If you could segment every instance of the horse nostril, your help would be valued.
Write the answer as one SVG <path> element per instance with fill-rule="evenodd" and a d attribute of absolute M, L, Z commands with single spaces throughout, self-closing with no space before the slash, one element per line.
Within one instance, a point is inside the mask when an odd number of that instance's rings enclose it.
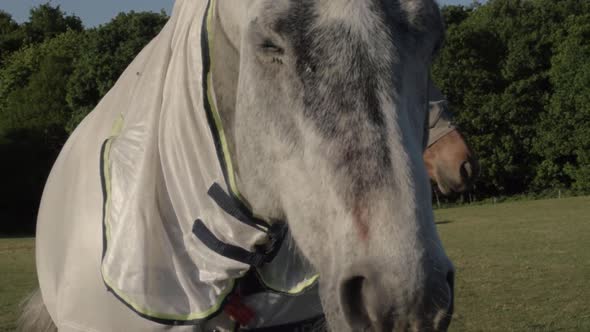
<path fill-rule="evenodd" d="M 455 275 L 454 271 L 449 271 L 447 275 L 447 281 L 450 291 L 450 295 L 451 301 L 449 307 L 449 315 L 451 315 L 453 314 L 454 300 L 454 291 Z"/>
<path fill-rule="evenodd" d="M 468 180 L 472 178 L 474 175 L 474 171 L 472 163 L 470 161 L 467 161 L 463 162 L 460 168 L 460 172 L 461 176 L 464 180 Z"/>
<path fill-rule="evenodd" d="M 358 276 L 350 279 L 342 283 L 341 290 L 341 304 L 343 312 L 350 326 L 354 331 L 358 330 L 362 331 L 372 326 L 371 319 L 367 310 L 363 290 L 366 286 L 366 277 Z"/>
<path fill-rule="evenodd" d="M 448 308 L 446 308 L 446 313 L 439 325 L 439 329 L 442 331 L 447 331 L 451 323 L 454 310 L 454 271 L 450 270 L 448 273 L 446 278 L 447 284 L 449 288 L 449 294 L 450 298 L 449 299 Z"/>

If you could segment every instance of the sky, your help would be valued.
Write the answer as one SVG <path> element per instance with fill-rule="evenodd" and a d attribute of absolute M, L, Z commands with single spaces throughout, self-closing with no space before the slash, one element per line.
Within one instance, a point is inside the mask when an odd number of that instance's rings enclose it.
<path fill-rule="evenodd" d="M 158 12 L 163 8 L 169 13 L 172 7 L 174 0 L 51 0 L 51 3 L 59 5 L 66 13 L 75 15 L 81 17 L 86 27 L 92 27 L 109 21 L 119 12 L 132 10 L 139 11 L 154 11 Z M 49 0 L 0 0 L 0 9 L 9 13 L 20 23 L 28 19 L 29 8 L 46 2 Z M 470 4 L 473 0 L 438 0 L 440 4 Z"/>

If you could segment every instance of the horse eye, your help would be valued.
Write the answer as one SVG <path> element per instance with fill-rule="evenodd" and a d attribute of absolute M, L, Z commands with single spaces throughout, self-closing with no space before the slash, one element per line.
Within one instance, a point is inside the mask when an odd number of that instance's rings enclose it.
<path fill-rule="evenodd" d="M 265 53 L 275 55 L 282 55 L 285 51 L 280 47 L 275 44 L 271 41 L 267 39 L 260 45 L 260 47 Z"/>

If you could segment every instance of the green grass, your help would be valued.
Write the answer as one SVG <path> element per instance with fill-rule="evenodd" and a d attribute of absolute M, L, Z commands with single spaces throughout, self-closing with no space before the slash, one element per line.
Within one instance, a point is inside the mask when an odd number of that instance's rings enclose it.
<path fill-rule="evenodd" d="M 531 201 L 437 210 L 436 214 L 439 229 L 448 253 L 457 267 L 456 293 L 456 312 L 451 331 L 457 332 L 466 331 L 590 331 L 590 197 L 557 200 Z M 34 274 L 33 239 L 0 239 L 0 331 L 12 331 L 17 314 L 17 303 L 37 285 Z"/>
<path fill-rule="evenodd" d="M 18 305 L 26 295 L 36 288 L 37 282 L 35 276 L 34 251 L 34 239 L 0 239 L 0 331 L 14 331 L 16 319 L 18 315 Z"/>
<path fill-rule="evenodd" d="M 438 226 L 447 252 L 457 267 L 456 289 L 457 293 L 455 318 L 452 325 L 454 331 L 590 331 L 590 197 L 556 200 L 533 201 L 441 210 L 436 211 Z"/>

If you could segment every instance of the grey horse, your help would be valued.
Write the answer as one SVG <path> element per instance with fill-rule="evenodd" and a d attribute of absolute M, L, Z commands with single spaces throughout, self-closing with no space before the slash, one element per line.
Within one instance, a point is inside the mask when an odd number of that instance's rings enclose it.
<path fill-rule="evenodd" d="M 74 132 L 61 153 L 46 184 L 38 219 L 36 254 L 40 293 L 32 298 L 23 317 L 24 330 L 95 331 L 193 331 L 191 324 L 165 324 L 165 319 L 192 322 L 230 314 L 219 310 L 230 302 L 220 300 L 230 292 L 248 268 L 211 250 L 210 241 L 230 242 L 242 257 L 266 240 L 243 228 L 229 236 L 221 230 L 233 231 L 227 213 L 218 219 L 200 217 L 223 215 L 206 200 L 210 183 L 218 182 L 240 208 L 232 212 L 253 227 L 265 228 L 251 220 L 264 220 L 270 227 L 287 223 L 295 245 L 319 275 L 318 293 L 328 328 L 333 331 L 446 331 L 453 311 L 453 266 L 443 250 L 433 219 L 430 184 L 422 157 L 427 140 L 429 65 L 443 38 L 442 20 L 435 0 L 219 0 L 177 0 L 171 19 L 160 35 L 140 54 L 101 103 Z M 188 292 L 209 292 L 211 308 L 188 296 L 172 304 L 170 310 L 189 310 L 187 316 L 162 316 L 161 322 L 145 318 L 154 314 L 117 291 L 117 287 L 132 289 L 136 283 L 169 297 L 174 288 L 160 287 L 162 278 Z M 138 292 L 127 295 L 145 301 L 146 306 L 168 309 L 155 297 Z M 185 232 L 198 217 L 199 230 L 210 237 L 194 237 Z M 140 232 L 126 231 L 146 220 L 152 223 Z M 117 266 L 117 261 L 143 266 L 129 274 L 129 265 Z M 160 231 L 168 242 L 146 240 Z M 106 281 L 109 274 L 127 276 L 117 280 Z M 140 263 L 127 259 L 135 256 L 145 259 Z M 193 165 L 212 167 L 199 172 Z M 204 307 L 196 314 L 188 309 Z M 298 271 L 282 271 L 289 276 Z"/>

